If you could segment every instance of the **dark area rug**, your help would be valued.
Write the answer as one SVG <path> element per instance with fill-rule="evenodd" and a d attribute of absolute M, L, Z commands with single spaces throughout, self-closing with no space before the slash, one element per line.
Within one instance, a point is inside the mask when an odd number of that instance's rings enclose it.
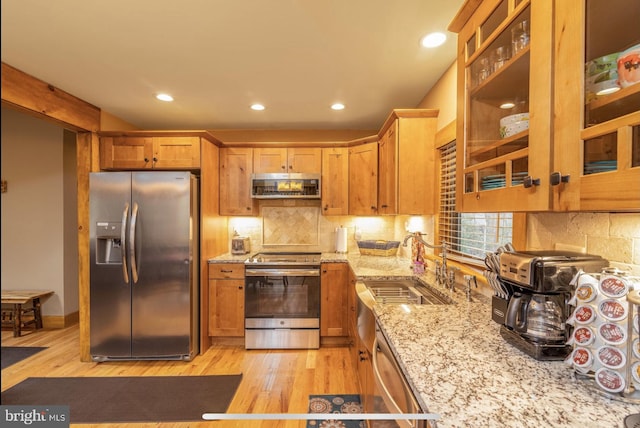
<path fill-rule="evenodd" d="M 357 413 L 363 413 L 363 409 L 361 403 L 359 395 L 309 395 L 309 413 L 348 413 L 352 414 Z M 343 426 L 346 428 L 366 428 L 365 421 L 357 420 L 345 420 L 341 421 L 331 420 L 309 420 L 307 423 L 307 428 L 318 428 Z"/>
<path fill-rule="evenodd" d="M 0 361 L 1 369 L 4 369 L 35 354 L 47 348 L 45 347 L 6 347 L 2 346 L 4 347 L 0 347 Z"/>
<path fill-rule="evenodd" d="M 0 400 L 2 405 L 69 405 L 70 423 L 160 422 L 187 421 L 201 421 L 203 413 L 225 413 L 242 379 L 242 374 L 237 375 L 193 376 L 106 377 L 45 378 L 41 377 L 29 378 L 1 393 Z"/>

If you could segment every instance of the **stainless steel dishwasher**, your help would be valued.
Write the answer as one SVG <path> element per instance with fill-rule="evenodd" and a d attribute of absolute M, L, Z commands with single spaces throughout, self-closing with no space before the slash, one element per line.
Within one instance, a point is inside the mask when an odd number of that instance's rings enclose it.
<path fill-rule="evenodd" d="M 384 335 L 377 324 L 372 356 L 375 387 L 374 396 L 379 399 L 375 400 L 374 412 L 379 413 L 400 413 L 407 414 L 424 413 L 413 394 L 398 364 Z M 402 419 L 402 420 L 390 421 L 370 421 L 370 428 L 392 427 L 421 428 L 430 426 L 427 420 L 416 420 Z"/>
<path fill-rule="evenodd" d="M 356 289 L 358 298 L 357 315 L 357 323 L 358 333 L 362 341 L 371 355 L 374 383 L 371 390 L 365 392 L 365 411 L 371 413 L 425 413 L 418 404 L 388 344 L 375 319 L 373 308 L 374 304 L 392 304 L 413 303 L 413 299 L 409 300 L 396 299 L 395 293 L 378 293 L 374 287 L 369 287 L 362 282 L 357 282 Z M 369 428 L 391 428 L 395 427 L 410 428 L 423 428 L 429 426 L 425 420 L 408 420 L 369 420 Z M 384 284 L 377 282 L 369 284 L 378 287 Z"/>

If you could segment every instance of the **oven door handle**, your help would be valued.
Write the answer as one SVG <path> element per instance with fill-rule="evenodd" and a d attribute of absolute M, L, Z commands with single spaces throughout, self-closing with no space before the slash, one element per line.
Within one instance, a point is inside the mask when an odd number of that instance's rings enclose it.
<path fill-rule="evenodd" d="M 315 277 L 320 276 L 319 269 L 289 269 L 285 268 L 267 269 L 254 268 L 252 269 L 245 269 L 245 276 L 249 277 L 254 276 L 258 276 L 262 277 L 266 276 L 301 277 Z"/>

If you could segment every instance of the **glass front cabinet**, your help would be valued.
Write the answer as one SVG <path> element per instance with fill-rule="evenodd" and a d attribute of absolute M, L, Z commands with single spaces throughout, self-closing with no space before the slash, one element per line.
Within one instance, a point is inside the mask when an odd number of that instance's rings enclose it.
<path fill-rule="evenodd" d="M 639 13 L 640 3 L 636 0 L 486 0 L 468 0 L 448 28 L 458 33 L 458 104 L 457 155 L 458 209 L 465 212 L 604 210 L 603 211 L 640 210 L 640 155 L 638 129 L 640 113 L 638 53 L 633 51 L 640 41 Z M 620 61 L 625 72 L 623 81 L 617 74 Z M 611 64 L 602 62 L 611 58 Z"/>

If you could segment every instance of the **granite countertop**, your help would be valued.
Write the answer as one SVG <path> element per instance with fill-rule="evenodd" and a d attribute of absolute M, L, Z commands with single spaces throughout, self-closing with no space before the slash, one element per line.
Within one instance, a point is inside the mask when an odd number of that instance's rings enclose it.
<path fill-rule="evenodd" d="M 574 377 L 572 368 L 561 361 L 538 361 L 505 342 L 499 332 L 500 326 L 491 319 L 490 299 L 474 293 L 473 302 L 467 302 L 463 291 L 452 292 L 437 285 L 430 271 L 419 278 L 454 301 L 454 305 L 376 305 L 374 309 L 376 317 L 417 399 L 426 412 L 439 414 L 438 428 L 447 427 L 623 427 L 625 416 L 640 412 L 640 405 L 609 399 Z M 401 278 L 412 277 L 409 260 L 401 257 L 382 257 L 347 254 L 322 253 L 322 262 L 348 262 L 358 279 Z M 244 262 L 248 256 L 225 255 L 208 262 Z"/>

